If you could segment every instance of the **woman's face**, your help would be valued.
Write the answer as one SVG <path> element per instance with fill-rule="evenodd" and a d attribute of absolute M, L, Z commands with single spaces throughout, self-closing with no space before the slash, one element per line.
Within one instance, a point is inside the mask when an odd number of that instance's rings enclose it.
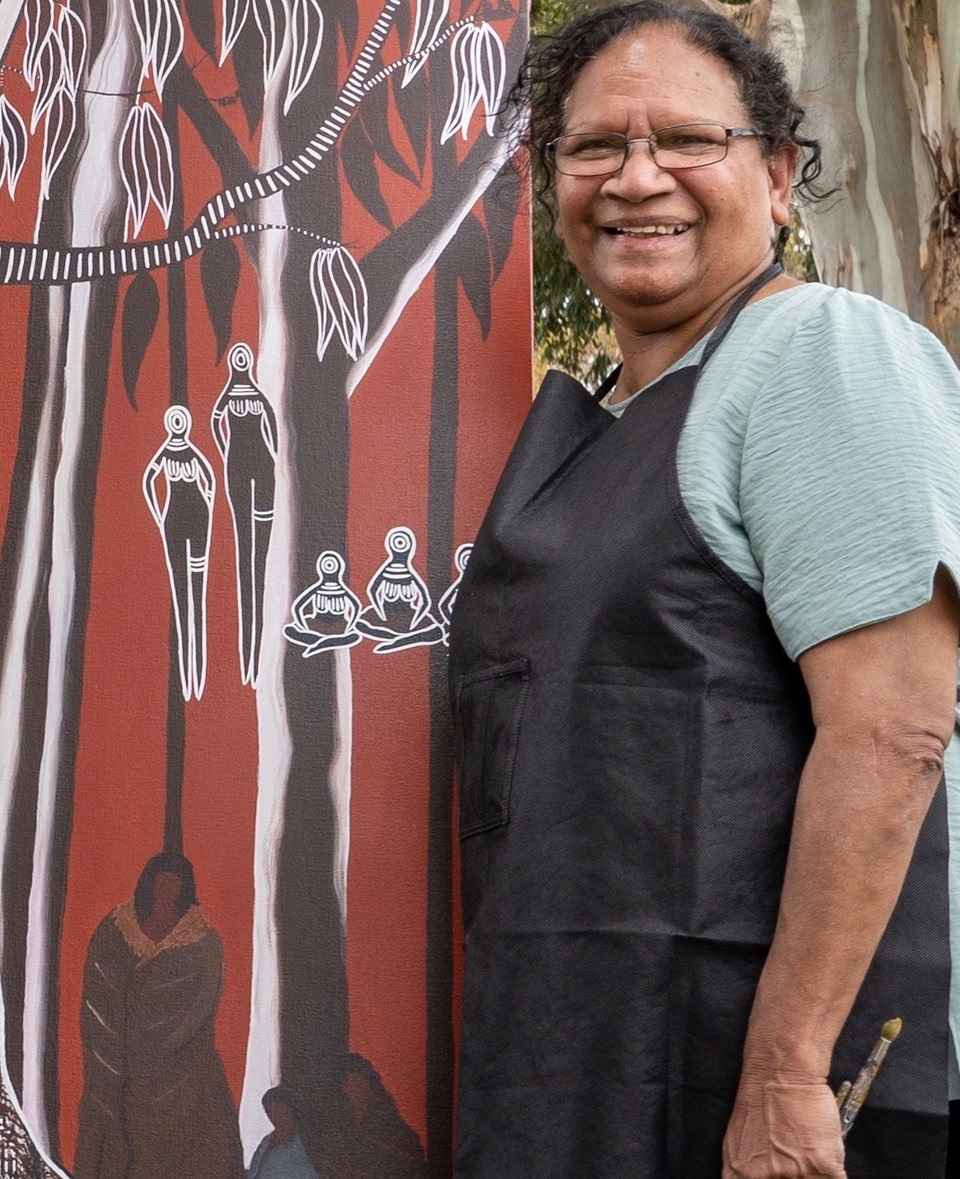
<path fill-rule="evenodd" d="M 657 167 L 645 144 L 635 144 L 621 173 L 605 177 L 556 176 L 557 228 L 578 270 L 619 326 L 644 332 L 667 330 L 723 304 L 732 293 L 772 261 L 775 230 L 787 222 L 795 154 L 792 149 L 764 158 L 757 138 L 731 139 L 725 159 L 705 167 L 668 172 Z M 567 100 L 565 132 L 608 131 L 639 138 L 661 128 L 697 121 L 709 121 L 749 129 L 751 122 L 741 103 L 735 79 L 723 62 L 690 45 L 673 27 L 650 26 L 611 43 L 582 70 Z M 639 236 L 654 226 L 668 228 L 670 234 Z"/>
<path fill-rule="evenodd" d="M 153 893 L 154 908 L 159 907 L 173 907 L 179 898 L 182 888 L 182 882 L 179 876 L 172 872 L 164 870 L 159 873 L 155 879 Z"/>

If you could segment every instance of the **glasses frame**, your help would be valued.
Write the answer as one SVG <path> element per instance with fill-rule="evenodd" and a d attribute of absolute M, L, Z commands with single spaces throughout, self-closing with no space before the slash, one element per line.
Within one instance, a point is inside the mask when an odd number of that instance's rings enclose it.
<path fill-rule="evenodd" d="M 743 138 L 765 138 L 761 132 L 751 128 L 728 127 L 709 120 L 698 120 L 693 122 L 667 126 L 651 132 L 649 136 L 629 138 L 618 132 L 596 132 L 596 134 L 622 140 L 622 160 L 616 168 L 595 172 L 564 172 L 557 163 L 556 145 L 563 139 L 595 133 L 591 131 L 568 133 L 557 137 L 546 144 L 546 148 L 551 154 L 557 174 L 580 179 L 588 179 L 615 175 L 622 171 L 629 159 L 633 146 L 639 143 L 645 143 L 652 160 L 661 169 L 667 171 L 681 171 L 710 166 L 720 162 L 728 155 L 730 139 Z M 723 155 L 707 162 L 664 166 L 657 159 L 657 136 L 663 133 L 696 126 L 709 126 L 723 131 L 725 136 Z"/>

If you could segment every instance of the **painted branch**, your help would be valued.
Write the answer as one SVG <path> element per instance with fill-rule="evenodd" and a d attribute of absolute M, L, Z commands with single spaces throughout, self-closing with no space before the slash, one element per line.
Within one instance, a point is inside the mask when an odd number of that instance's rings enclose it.
<path fill-rule="evenodd" d="M 174 238 L 110 246 L 88 245 L 57 250 L 32 243 L 0 241 L 0 285 L 37 284 L 64 285 L 104 277 L 129 275 L 182 262 L 199 253 L 208 242 L 224 236 L 258 232 L 261 227 L 243 224 L 218 231 L 221 222 L 251 202 L 265 201 L 294 186 L 313 173 L 336 142 L 345 123 L 367 91 L 410 62 L 434 52 L 465 20 L 450 26 L 443 35 L 418 54 L 400 60 L 370 76 L 372 61 L 383 43 L 402 0 L 387 0 L 331 111 L 309 142 L 297 155 L 211 197 L 189 228 Z"/>

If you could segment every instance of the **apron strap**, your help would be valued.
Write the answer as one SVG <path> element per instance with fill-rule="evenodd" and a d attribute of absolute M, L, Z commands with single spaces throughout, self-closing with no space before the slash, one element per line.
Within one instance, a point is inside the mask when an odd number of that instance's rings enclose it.
<path fill-rule="evenodd" d="M 698 376 L 725 338 L 739 314 L 756 292 L 783 272 L 782 264 L 775 262 L 740 293 L 727 310 L 718 326 L 712 333 L 701 357 L 698 367 Z M 592 395 L 595 401 L 600 402 L 614 388 L 622 368 L 622 364 L 617 364 Z"/>
<path fill-rule="evenodd" d="M 718 326 L 711 335 L 701 357 L 698 368 L 701 372 L 725 338 L 739 314 L 756 292 L 783 272 L 783 266 L 776 261 L 741 292 L 727 310 Z"/>
<path fill-rule="evenodd" d="M 618 363 L 603 380 L 599 387 L 592 395 L 595 401 L 600 402 L 614 387 L 622 369 L 622 363 Z"/>

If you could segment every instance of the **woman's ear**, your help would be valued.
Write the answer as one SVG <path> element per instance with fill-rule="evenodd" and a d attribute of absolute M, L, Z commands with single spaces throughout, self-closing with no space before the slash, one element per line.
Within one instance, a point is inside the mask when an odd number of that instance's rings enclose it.
<path fill-rule="evenodd" d="M 775 224 L 782 226 L 789 223 L 794 178 L 798 155 L 798 147 L 789 143 L 766 158 L 769 180 L 769 190 L 772 218 Z"/>

